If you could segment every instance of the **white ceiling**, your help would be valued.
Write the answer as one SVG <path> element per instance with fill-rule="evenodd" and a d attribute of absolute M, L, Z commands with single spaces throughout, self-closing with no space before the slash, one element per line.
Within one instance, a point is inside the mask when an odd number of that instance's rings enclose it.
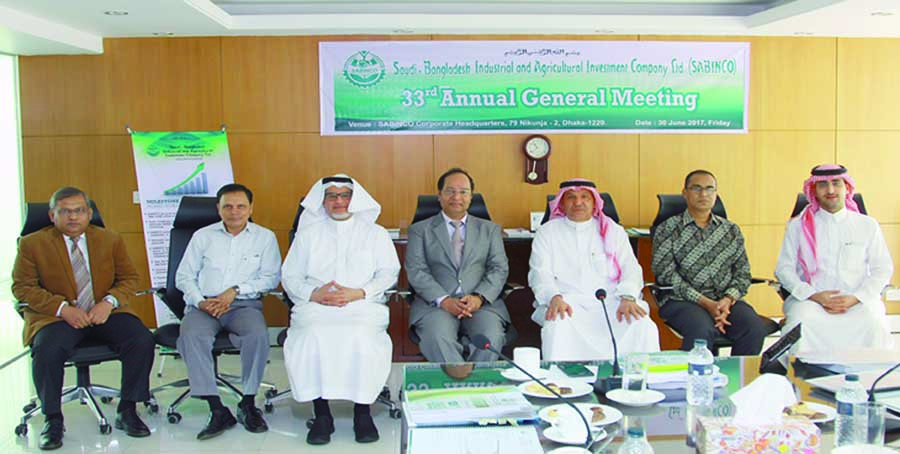
<path fill-rule="evenodd" d="M 142 0 L 0 0 L 0 52 L 17 55 L 103 53 L 102 39 L 108 37 L 361 34 L 525 34 L 529 35 L 576 34 L 762 35 L 783 36 L 900 37 L 900 0 L 500 0 L 484 1 L 462 0 Z M 111 11 L 128 12 L 117 16 L 106 14 Z"/>

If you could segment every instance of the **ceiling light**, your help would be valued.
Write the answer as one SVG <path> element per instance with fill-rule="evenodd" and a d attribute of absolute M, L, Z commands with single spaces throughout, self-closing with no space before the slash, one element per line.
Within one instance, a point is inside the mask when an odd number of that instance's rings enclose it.
<path fill-rule="evenodd" d="M 885 11 L 875 11 L 870 14 L 871 16 L 880 17 L 886 17 L 894 15 L 894 13 L 893 12 Z"/>
<path fill-rule="evenodd" d="M 809 32 L 803 32 L 800 31 L 792 33 L 797 36 L 811 36 L 815 33 Z"/>
<path fill-rule="evenodd" d="M 612 34 L 616 33 L 615 30 L 609 29 L 598 29 L 594 30 L 595 33 L 604 34 Z"/>
<path fill-rule="evenodd" d="M 126 11 L 122 10 L 109 10 L 104 12 L 105 15 L 114 16 L 124 16 L 130 14 Z"/>
<path fill-rule="evenodd" d="M 414 31 L 410 29 L 395 29 L 394 28 L 393 33 L 398 34 L 410 34 L 414 33 Z"/>
<path fill-rule="evenodd" d="M 153 32 L 152 35 L 155 36 L 172 36 L 175 34 L 172 32 Z"/>

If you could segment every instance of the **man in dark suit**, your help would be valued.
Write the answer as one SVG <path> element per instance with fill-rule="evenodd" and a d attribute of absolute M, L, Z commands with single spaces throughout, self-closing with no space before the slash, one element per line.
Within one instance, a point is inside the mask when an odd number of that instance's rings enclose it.
<path fill-rule="evenodd" d="M 438 180 L 438 196 L 442 209 L 440 214 L 413 224 L 408 230 L 408 244 L 405 262 L 410 284 L 417 294 L 410 307 L 410 324 L 421 340 L 419 346 L 426 358 L 433 362 L 463 362 L 463 350 L 468 338 L 476 334 L 483 334 L 497 347 L 504 345 L 506 327 L 510 322 L 508 311 L 500 295 L 508 274 L 508 264 L 502 240 L 502 233 L 499 225 L 467 214 L 474 187 L 473 179 L 463 169 L 455 168 L 447 171 Z M 491 361 L 496 359 L 496 353 L 470 348 L 467 361 Z"/>
<path fill-rule="evenodd" d="M 56 191 L 51 198 L 49 215 L 54 225 L 21 238 L 13 271 L 13 294 L 17 300 L 28 304 L 24 309 L 24 345 L 31 345 L 33 379 L 45 418 L 39 447 L 45 450 L 61 448 L 64 429 L 61 402 L 65 362 L 72 356 L 75 346 L 84 339 L 90 338 L 108 343 L 120 353 L 122 365 L 121 399 L 118 405 L 115 427 L 134 437 L 145 437 L 151 433 L 136 413 L 136 402 L 149 400 L 149 376 L 154 356 L 154 341 L 149 331 L 127 305 L 139 285 L 138 274 L 128 256 L 123 239 L 116 233 L 89 224 L 92 214 L 86 194 L 77 188 L 65 187 Z"/>

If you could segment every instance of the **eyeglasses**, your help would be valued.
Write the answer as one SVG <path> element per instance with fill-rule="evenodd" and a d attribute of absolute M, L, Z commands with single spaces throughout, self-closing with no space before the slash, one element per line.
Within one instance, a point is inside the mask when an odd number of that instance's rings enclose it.
<path fill-rule="evenodd" d="M 56 210 L 57 215 L 64 217 L 67 217 L 71 215 L 75 215 L 79 217 L 87 214 L 89 209 L 84 207 L 78 207 L 80 208 L 72 209 L 64 208 L 60 208 Z"/>
<path fill-rule="evenodd" d="M 704 187 L 699 185 L 693 185 L 687 188 L 687 189 L 697 195 L 704 194 L 711 195 L 716 193 L 717 188 L 713 186 L 708 186 Z"/>
<path fill-rule="evenodd" d="M 325 193 L 325 201 L 335 201 L 339 199 L 339 198 L 347 201 L 351 200 L 352 196 L 352 191 L 348 192 L 334 193 Z"/>
<path fill-rule="evenodd" d="M 442 194 L 447 197 L 451 197 L 459 195 L 459 196 L 466 197 L 471 195 L 472 191 L 468 189 L 458 189 L 460 190 L 448 188 L 441 191 Z"/>

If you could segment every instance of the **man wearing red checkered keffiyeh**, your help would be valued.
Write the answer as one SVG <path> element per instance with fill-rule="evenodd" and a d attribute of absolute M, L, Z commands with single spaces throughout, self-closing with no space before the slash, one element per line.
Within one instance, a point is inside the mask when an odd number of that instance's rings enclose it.
<path fill-rule="evenodd" d="M 810 203 L 798 216 L 789 221 L 776 269 L 776 276 L 790 295 L 785 301 L 784 308 L 786 319 L 785 332 L 802 322 L 802 336 L 794 349 L 799 352 L 831 352 L 864 348 L 892 348 L 893 344 L 880 291 L 889 283 L 893 270 L 893 264 L 879 225 L 874 219 L 861 213 L 853 198 L 857 185 L 844 166 L 824 164 L 813 168 L 810 177 L 804 182 L 803 191 Z"/>

